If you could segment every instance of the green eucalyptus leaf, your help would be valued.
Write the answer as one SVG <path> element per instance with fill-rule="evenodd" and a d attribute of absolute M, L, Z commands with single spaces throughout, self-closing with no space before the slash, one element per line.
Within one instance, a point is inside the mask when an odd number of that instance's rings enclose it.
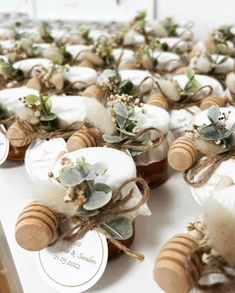
<path fill-rule="evenodd" d="M 127 131 L 127 130 L 119 128 L 117 128 L 121 133 L 128 136 L 134 137 L 137 135 L 135 133 Z"/>
<path fill-rule="evenodd" d="M 134 87 L 134 84 L 129 80 L 125 80 L 123 81 L 122 81 L 119 87 L 120 91 L 120 94 L 126 93 L 124 94 L 130 94 L 132 91 Z"/>
<path fill-rule="evenodd" d="M 117 114 L 125 118 L 128 118 L 129 115 L 128 112 L 126 105 L 122 103 L 118 103 L 116 104 L 115 104 L 113 108 L 116 114 Z"/>
<path fill-rule="evenodd" d="M 220 114 L 220 110 L 218 106 L 212 105 L 214 106 L 212 106 L 208 109 L 207 116 L 209 120 L 213 123 L 216 123 L 218 121 Z"/>
<path fill-rule="evenodd" d="M 40 120 L 44 122 L 48 122 L 58 119 L 57 115 L 53 113 L 50 113 L 50 114 L 42 116 L 40 119 Z"/>
<path fill-rule="evenodd" d="M 26 103 L 30 105 L 34 105 L 38 103 L 39 101 L 39 97 L 35 95 L 29 95 L 25 97 L 25 99 Z"/>
<path fill-rule="evenodd" d="M 116 143 L 120 142 L 124 140 L 124 138 L 120 136 L 112 135 L 109 134 L 105 134 L 102 136 L 105 141 L 109 143 Z"/>
<path fill-rule="evenodd" d="M 189 80 L 194 79 L 195 75 L 195 74 L 194 70 L 190 67 L 187 67 L 185 71 L 185 73 Z"/>
<path fill-rule="evenodd" d="M 116 120 L 117 123 L 120 128 L 124 128 L 127 120 L 128 119 L 119 115 L 117 115 Z"/>
<path fill-rule="evenodd" d="M 228 57 L 224 57 L 216 64 L 220 65 L 227 61 L 228 59 Z"/>
<path fill-rule="evenodd" d="M 103 175 L 107 169 L 107 165 L 105 163 L 99 162 L 91 166 L 91 168 L 85 178 L 87 180 L 95 180 L 96 177 L 100 175 Z"/>
<path fill-rule="evenodd" d="M 64 167 L 64 168 L 60 170 L 59 177 L 59 179 L 62 184 L 66 186 L 71 187 L 78 185 L 83 182 L 83 179 L 81 175 L 75 167 L 67 166 Z"/>
<path fill-rule="evenodd" d="M 202 126 L 197 128 L 197 131 L 200 137 L 201 138 L 205 140 L 219 140 L 220 138 L 220 134 L 214 125 L 208 125 L 206 126 Z"/>
<path fill-rule="evenodd" d="M 44 104 L 47 111 L 50 112 L 52 107 L 52 103 L 51 99 L 47 97 L 47 99 L 46 99 Z"/>
<path fill-rule="evenodd" d="M 218 44 L 216 47 L 216 51 L 218 54 L 222 54 L 226 53 L 227 49 L 227 48 L 226 44 L 222 43 Z"/>
<path fill-rule="evenodd" d="M 108 185 L 101 183 L 96 183 L 94 187 L 95 189 L 88 199 L 88 200 L 84 205 L 83 203 L 83 208 L 88 211 L 91 211 L 99 209 L 108 204 L 112 197 L 112 189 Z"/>
<path fill-rule="evenodd" d="M 99 214 L 99 210 L 95 210 L 91 211 L 81 210 L 82 211 L 78 211 L 77 214 L 79 217 L 83 218 L 87 218 L 95 216 L 98 214 Z"/>
<path fill-rule="evenodd" d="M 14 69 L 11 64 L 12 63 L 6 62 L 1 62 L 0 65 L 0 74 L 5 75 L 12 75 L 12 74 L 14 70 Z"/>
<path fill-rule="evenodd" d="M 130 238 L 133 234 L 133 228 L 132 223 L 129 218 L 123 217 L 119 217 L 112 220 L 105 222 L 104 222 L 100 225 L 116 239 L 119 240 L 125 240 Z"/>

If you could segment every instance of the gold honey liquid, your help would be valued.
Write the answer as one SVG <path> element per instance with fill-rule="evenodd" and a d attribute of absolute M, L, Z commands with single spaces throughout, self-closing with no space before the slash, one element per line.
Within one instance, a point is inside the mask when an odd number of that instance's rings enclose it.
<path fill-rule="evenodd" d="M 162 160 L 158 162 L 154 162 L 150 164 L 146 165 L 137 165 L 137 175 L 141 177 L 146 180 L 148 184 L 151 188 L 156 187 L 160 185 L 166 181 L 168 176 L 168 166 L 167 157 Z"/>

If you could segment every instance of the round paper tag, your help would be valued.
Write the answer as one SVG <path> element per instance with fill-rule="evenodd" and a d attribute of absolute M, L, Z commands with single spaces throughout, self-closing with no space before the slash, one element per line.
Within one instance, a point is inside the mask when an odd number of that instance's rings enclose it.
<path fill-rule="evenodd" d="M 76 293 L 83 292 L 95 285 L 102 275 L 106 267 L 108 258 L 108 252 L 107 241 L 105 236 L 94 230 L 92 231 L 88 231 L 83 238 L 68 246 L 62 245 L 47 248 L 41 251 L 37 255 L 37 260 L 39 267 L 44 279 L 48 282 L 51 287 L 63 293 L 68 292 Z"/>
<path fill-rule="evenodd" d="M 6 161 L 9 151 L 9 142 L 5 135 L 4 134 L 6 131 L 5 127 L 1 124 L 0 125 L 0 129 L 1 127 L 0 132 L 0 165 L 4 163 Z"/>
<path fill-rule="evenodd" d="M 26 152 L 25 159 L 25 164 L 26 170 L 30 177 L 34 180 L 48 180 L 48 173 L 52 171 L 52 169 L 60 154 L 66 152 L 66 144 L 63 138 L 59 138 L 57 139 L 43 140 L 39 140 L 30 144 Z"/>

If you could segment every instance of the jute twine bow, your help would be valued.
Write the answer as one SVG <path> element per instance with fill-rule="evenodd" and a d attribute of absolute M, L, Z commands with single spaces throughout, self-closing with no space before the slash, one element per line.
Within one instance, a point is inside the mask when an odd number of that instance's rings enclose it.
<path fill-rule="evenodd" d="M 67 138 L 74 134 L 76 131 L 83 130 L 92 133 L 97 141 L 101 140 L 101 132 L 90 123 L 86 122 L 79 122 L 79 121 L 69 124 L 66 128 L 53 131 L 47 132 L 44 130 L 25 121 L 21 121 L 18 119 L 16 119 L 16 122 L 19 128 L 20 129 L 26 134 L 27 134 L 25 138 L 26 144 L 24 145 L 26 145 L 38 139 L 42 139 L 63 138 Z M 14 138 L 15 141 L 18 138 Z M 19 138 L 20 141 L 23 138 Z"/>
<path fill-rule="evenodd" d="M 183 177 L 184 175 L 184 180 L 190 185 L 196 187 L 200 187 L 206 183 L 208 182 L 208 181 L 216 170 L 220 165 L 221 163 L 230 159 L 235 159 L 235 155 L 234 151 L 224 154 L 218 155 L 212 158 L 208 158 L 202 157 L 200 160 L 196 161 L 194 165 L 184 172 Z"/>
<path fill-rule="evenodd" d="M 222 257 L 211 254 L 211 248 L 207 245 L 200 246 L 199 245 L 194 247 L 189 256 L 187 260 L 186 269 L 187 274 L 191 283 L 193 287 L 199 289 L 203 291 L 214 293 L 230 293 L 235 292 L 235 272 L 234 268 L 231 268 Z M 194 269 L 196 261 L 194 261 L 199 258 L 203 265 L 203 271 L 199 278 L 195 273 Z M 224 280 L 222 281 L 215 281 L 213 284 L 210 279 L 210 281 L 206 283 L 201 282 L 203 277 L 210 277 L 214 275 L 218 276 L 222 276 Z M 203 257 L 205 254 L 209 257 L 207 263 L 203 263 Z"/>
<path fill-rule="evenodd" d="M 155 83 L 157 87 L 162 95 L 162 96 L 166 98 L 170 105 L 173 109 L 179 109 L 186 108 L 194 106 L 199 106 L 201 102 L 201 99 L 196 99 L 197 96 L 203 93 L 203 90 L 207 88 L 210 90 L 206 93 L 204 93 L 204 98 L 205 98 L 211 95 L 213 91 L 213 90 L 212 86 L 208 85 L 205 85 L 196 90 L 193 94 L 188 94 L 188 96 L 185 100 L 178 102 L 173 101 L 170 97 L 166 95 L 164 91 L 162 89 L 158 81 L 155 80 Z"/>
<path fill-rule="evenodd" d="M 135 137 L 129 139 L 125 142 L 121 143 L 106 143 L 105 145 L 109 147 L 113 147 L 119 149 L 123 149 L 131 151 L 135 151 L 143 153 L 148 151 L 149 150 L 161 145 L 165 139 L 165 137 L 160 130 L 154 127 L 150 127 L 145 129 L 144 129 L 138 133 Z M 141 141 L 138 141 L 139 138 L 145 134 L 146 134 L 150 131 L 155 131 L 159 133 L 159 137 L 154 140 L 151 145 L 146 146 L 141 144 Z"/>
<path fill-rule="evenodd" d="M 102 223 L 109 219 L 113 219 L 125 214 L 130 213 L 137 210 L 146 203 L 149 197 L 150 190 L 145 180 L 141 178 L 135 177 L 125 181 L 120 187 L 113 191 L 112 199 L 109 203 L 100 210 L 99 214 L 85 219 L 81 218 L 75 218 L 76 225 L 70 229 L 60 235 L 52 244 L 53 245 L 59 241 L 65 239 L 73 242 L 77 240 L 82 238 L 89 230 L 95 230 L 101 233 L 113 244 L 120 250 L 121 250 L 125 253 L 130 257 L 136 260 L 143 261 L 144 259 L 143 255 L 133 250 L 128 248 L 119 241 L 117 240 L 108 232 L 102 227 Z M 135 197 L 133 188 L 124 198 L 122 194 L 122 189 L 131 183 L 135 183 L 141 188 L 142 195 L 137 203 L 130 207 L 126 207 L 129 202 Z"/>

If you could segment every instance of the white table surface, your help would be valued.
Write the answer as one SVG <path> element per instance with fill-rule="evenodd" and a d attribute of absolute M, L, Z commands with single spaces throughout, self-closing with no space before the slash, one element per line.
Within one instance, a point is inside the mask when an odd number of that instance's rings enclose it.
<path fill-rule="evenodd" d="M 137 262 L 130 259 L 124 255 L 108 263 L 106 270 L 101 279 L 89 292 L 108 292 L 117 293 L 121 292 L 150 293 L 162 293 L 163 291 L 158 287 L 153 278 L 153 268 L 155 259 L 162 245 L 175 234 L 185 232 L 185 226 L 189 221 L 193 221 L 199 210 L 199 207 L 192 197 L 188 187 L 182 178 L 181 174 L 170 171 L 169 178 L 167 182 L 161 186 L 152 190 L 149 203 L 152 213 L 152 217 L 139 217 L 136 222 L 136 238 L 132 248 L 144 254 L 145 258 L 144 262 Z M 57 292 L 46 284 L 37 271 L 34 254 L 19 247 L 15 241 L 14 234 L 16 219 L 20 212 L 31 199 L 30 195 L 29 178 L 25 170 L 24 166 L 13 162 L 7 162 L 0 167 L 0 196 L 1 200 L 0 209 L 0 215 L 5 232 L 18 273 L 23 287 L 24 293 L 53 293 Z M 15 293 L 22 293 L 18 289 Z"/>

